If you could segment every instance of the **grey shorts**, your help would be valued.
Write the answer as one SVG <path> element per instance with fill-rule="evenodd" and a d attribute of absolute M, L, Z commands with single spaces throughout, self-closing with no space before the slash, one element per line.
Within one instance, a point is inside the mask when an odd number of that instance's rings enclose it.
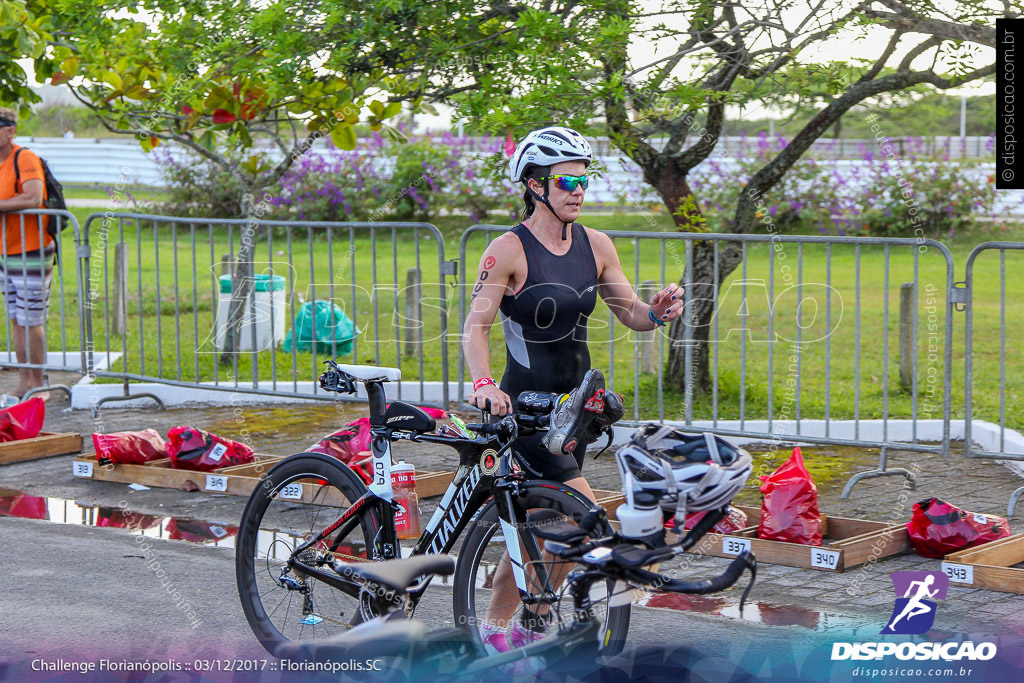
<path fill-rule="evenodd" d="M 0 258 L 0 283 L 8 318 L 23 327 L 33 327 L 45 325 L 53 267 L 53 250 L 48 248 L 41 252 L 33 251 L 22 254 L 15 254 Z"/>

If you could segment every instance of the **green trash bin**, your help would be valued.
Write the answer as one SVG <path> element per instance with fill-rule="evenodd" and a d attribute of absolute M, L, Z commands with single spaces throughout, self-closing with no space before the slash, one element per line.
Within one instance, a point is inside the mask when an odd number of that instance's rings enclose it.
<path fill-rule="evenodd" d="M 282 349 L 287 352 L 294 350 L 304 352 L 312 351 L 315 345 L 316 353 L 343 356 L 351 353 L 356 332 L 353 323 L 339 306 L 329 301 L 318 300 L 303 303 L 296 315 L 293 328 L 287 332 Z M 314 337 L 314 317 L 315 319 L 315 340 Z"/>

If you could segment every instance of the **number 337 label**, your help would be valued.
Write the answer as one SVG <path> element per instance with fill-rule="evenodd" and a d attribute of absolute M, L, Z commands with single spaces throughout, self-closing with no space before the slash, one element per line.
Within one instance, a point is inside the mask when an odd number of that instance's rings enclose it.
<path fill-rule="evenodd" d="M 738 555 L 745 551 L 749 551 L 751 546 L 750 539 L 725 537 L 723 540 L 723 545 L 722 549 L 723 553 L 730 555 Z"/>

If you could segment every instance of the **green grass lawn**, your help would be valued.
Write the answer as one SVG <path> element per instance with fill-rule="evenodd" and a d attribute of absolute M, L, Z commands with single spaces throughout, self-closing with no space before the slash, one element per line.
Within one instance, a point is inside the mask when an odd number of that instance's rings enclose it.
<path fill-rule="evenodd" d="M 787 244 L 771 259 L 768 244 L 751 245 L 744 264 L 724 283 L 712 332 L 712 367 L 718 382 L 717 394 L 697 397 L 692 406 L 694 418 L 836 418 L 908 417 L 915 413 L 920 417 L 940 417 L 943 393 L 950 392 L 954 417 L 963 414 L 964 313 L 954 313 L 952 384 L 945 386 L 942 354 L 929 361 L 929 345 L 943 347 L 945 330 L 945 262 L 936 249 L 831 246 L 831 268 L 826 268 L 826 246 Z M 279 390 L 289 390 L 293 381 L 311 381 L 320 371 L 323 354 L 274 352 L 241 355 L 236 364 L 220 365 L 213 345 L 221 256 L 239 250 L 239 231 L 182 222 L 175 226 L 113 222 L 104 231 L 96 220 L 90 227 L 93 294 L 92 326 L 95 349 L 125 352 L 114 370 L 180 381 L 250 382 L 255 375 L 264 387 L 276 376 Z M 301 300 L 333 298 L 362 330 L 345 361 L 401 366 L 406 379 L 440 380 L 445 348 L 452 380 L 458 371 L 459 279 L 439 276 L 437 243 L 424 231 L 417 242 L 409 232 L 331 229 L 329 245 L 326 231 L 300 227 L 263 234 L 257 246 L 257 269 L 286 277 L 288 328 Z M 1015 372 L 1004 378 L 1006 402 L 1000 406 L 1000 271 L 998 253 L 981 257 L 975 268 L 974 416 L 996 421 L 1003 410 L 1012 426 L 1024 415 L 1024 380 Z M 614 386 L 645 416 L 657 416 L 657 373 L 636 373 L 636 335 L 613 321 L 600 301 L 589 326 L 592 363 L 614 378 Z M 615 241 L 629 281 L 674 281 L 681 275 L 682 247 L 661 248 L 656 240 Z M 900 284 L 914 280 L 915 268 L 921 288 L 917 295 L 918 365 L 917 395 L 900 386 L 898 359 Z M 81 347 L 77 283 L 71 268 L 65 267 L 62 315 L 55 295 L 48 329 L 50 350 L 61 348 L 61 333 L 69 349 Z M 1020 297 L 1011 286 L 1024 254 L 1006 255 L 1006 369 L 1020 366 L 1024 356 L 1015 341 L 1024 335 Z M 123 339 L 108 327 L 114 242 L 125 241 L 128 253 L 127 334 Z M 418 266 L 422 272 L 422 345 L 406 356 L 404 322 L 406 270 Z M 606 214 L 587 217 L 588 226 L 605 230 L 672 230 L 668 217 Z M 1024 232 L 1015 228 L 977 233 L 947 242 L 954 259 L 955 280 L 961 280 L 971 246 L 987 239 L 1024 240 Z M 458 238 L 468 221 L 460 216 L 439 219 L 446 259 L 458 259 Z M 666 385 L 661 417 L 683 418 L 683 395 Z M 481 233 L 468 241 L 469 287 L 486 240 Z M 504 364 L 500 326 L 492 330 L 492 368 L 497 375 Z M 71 232 L 65 232 L 64 264 L 74 263 Z M 442 338 L 440 310 L 448 310 L 448 338 Z M 94 209 L 74 210 L 83 223 Z M 659 351 L 667 361 L 668 345 L 662 337 Z M 928 321 L 933 307 L 939 317 Z"/>

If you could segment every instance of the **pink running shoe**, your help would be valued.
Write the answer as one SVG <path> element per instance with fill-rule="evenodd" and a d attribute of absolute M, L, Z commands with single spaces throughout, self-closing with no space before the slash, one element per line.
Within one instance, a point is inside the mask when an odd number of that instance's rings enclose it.
<path fill-rule="evenodd" d="M 480 635 L 488 654 L 498 654 L 508 652 L 511 648 L 506 638 L 505 629 L 483 622 L 479 627 L 479 631 Z"/>
<path fill-rule="evenodd" d="M 512 648 L 519 648 L 543 638 L 545 634 L 536 632 L 526 628 L 517 621 L 509 630 L 507 641 Z"/>

